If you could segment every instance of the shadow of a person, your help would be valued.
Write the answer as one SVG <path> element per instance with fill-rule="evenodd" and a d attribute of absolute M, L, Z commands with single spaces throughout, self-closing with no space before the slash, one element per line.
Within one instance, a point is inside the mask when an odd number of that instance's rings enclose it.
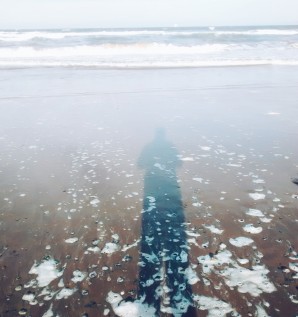
<path fill-rule="evenodd" d="M 188 257 L 188 251 L 185 227 L 185 220 L 180 188 L 177 181 L 176 170 L 181 165 L 181 161 L 178 156 L 178 152 L 170 142 L 166 140 L 164 129 L 158 129 L 156 133 L 154 140 L 144 148 L 139 158 L 138 166 L 145 170 L 144 183 L 144 195 L 142 217 L 142 230 L 140 263 L 138 293 L 144 303 L 155 307 L 157 315 L 164 313 L 175 316 L 195 316 L 192 307 L 192 293 L 190 285 L 187 282 L 187 272 L 189 264 Z"/>

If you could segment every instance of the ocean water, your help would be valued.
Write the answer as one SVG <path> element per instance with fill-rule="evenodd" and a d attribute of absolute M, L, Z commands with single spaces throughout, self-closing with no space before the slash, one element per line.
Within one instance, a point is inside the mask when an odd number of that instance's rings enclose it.
<path fill-rule="evenodd" d="M 40 66 L 51 67 L 59 66 L 68 67 L 128 68 L 173 67 L 231 66 L 236 65 L 298 65 L 298 26 L 269 26 L 265 27 L 212 27 L 190 28 L 153 28 L 131 29 L 74 29 L 52 30 L 0 30 L 0 67 L 36 67 Z"/>

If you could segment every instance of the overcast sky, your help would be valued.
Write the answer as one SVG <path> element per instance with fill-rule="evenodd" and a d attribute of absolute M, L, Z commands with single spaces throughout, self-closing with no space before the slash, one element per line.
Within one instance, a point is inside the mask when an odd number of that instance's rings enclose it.
<path fill-rule="evenodd" d="M 252 25 L 276 25 L 291 24 L 298 25 L 298 0 L 0 0 L 0 28 L 50 28 L 99 27 L 132 27 L 184 26 Z"/>

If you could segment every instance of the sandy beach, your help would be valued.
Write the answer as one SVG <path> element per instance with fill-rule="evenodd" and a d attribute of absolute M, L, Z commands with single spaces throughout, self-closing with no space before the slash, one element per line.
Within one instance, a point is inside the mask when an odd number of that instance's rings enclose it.
<path fill-rule="evenodd" d="M 298 238 L 298 187 L 290 179 L 298 176 L 298 68 L 293 66 L 251 66 L 247 67 L 226 67 L 108 70 L 92 68 L 54 68 L 0 69 L 0 226 L 0 316 L 131 316 L 166 316 L 297 316 Z"/>

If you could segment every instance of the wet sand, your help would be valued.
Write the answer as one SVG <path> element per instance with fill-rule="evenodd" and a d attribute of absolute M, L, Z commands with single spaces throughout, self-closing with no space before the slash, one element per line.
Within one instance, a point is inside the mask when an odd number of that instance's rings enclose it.
<path fill-rule="evenodd" d="M 134 70 L 60 69 L 29 69 L 1 70 L 0 79 L 0 265 L 1 269 L 0 316 L 154 316 L 154 308 L 162 316 L 292 316 L 297 315 L 298 241 L 298 187 L 290 179 L 298 176 L 298 91 L 298 73 L 296 67 L 253 67 Z M 164 130 L 164 143 L 156 140 L 157 132 Z M 167 144 L 148 152 L 151 144 Z M 144 150 L 151 159 L 144 166 Z M 170 149 L 167 157 L 164 149 L 170 144 Z M 154 229 L 147 232 L 147 224 Z"/>

